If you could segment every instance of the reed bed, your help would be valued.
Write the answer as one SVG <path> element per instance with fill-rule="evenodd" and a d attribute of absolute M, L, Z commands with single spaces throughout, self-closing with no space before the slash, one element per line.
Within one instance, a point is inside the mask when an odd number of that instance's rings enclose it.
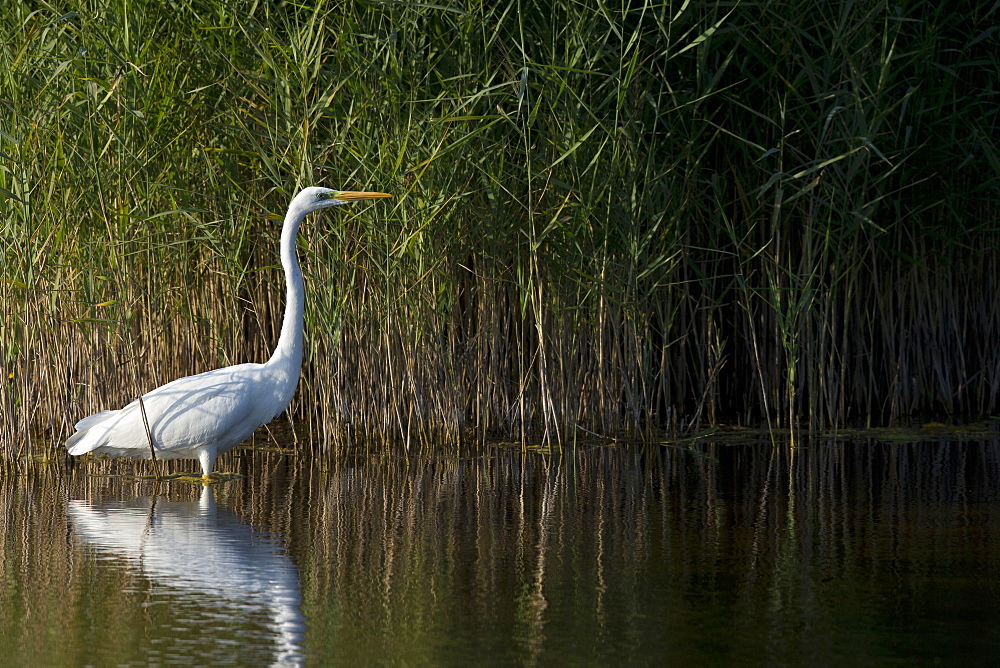
<path fill-rule="evenodd" d="M 307 356 L 300 390 L 288 416 L 323 451 L 365 442 L 400 441 L 416 446 L 498 438 L 561 443 L 589 433 L 655 439 L 721 422 L 803 428 L 995 414 L 1000 377 L 997 245 L 998 171 L 996 11 L 977 2 L 945 7 L 928 2 L 816 3 L 734 2 L 596 4 L 513 2 L 482 6 L 382 3 L 242 4 L 182 0 L 167 7 L 118 2 L 15 4 L 0 11 L 0 187 L 4 250 L 2 434 L 7 453 L 52 452 L 82 415 L 126 402 L 159 382 L 233 362 L 265 359 L 277 337 L 283 297 L 276 245 L 280 215 L 297 188 L 313 184 L 389 191 L 396 199 L 313 217 L 299 239 L 307 286 Z"/>

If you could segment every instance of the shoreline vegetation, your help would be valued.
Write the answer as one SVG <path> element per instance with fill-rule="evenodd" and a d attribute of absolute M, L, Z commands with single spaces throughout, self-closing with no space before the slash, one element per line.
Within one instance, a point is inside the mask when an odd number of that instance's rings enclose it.
<path fill-rule="evenodd" d="M 3 351 L 2 438 L 7 455 L 53 453 L 83 415 L 120 406 L 169 379 L 239 362 L 265 360 L 278 336 L 284 294 L 277 249 L 280 214 L 298 189 L 310 185 L 391 192 L 392 203 L 324 214 L 304 224 L 298 248 L 306 281 L 306 360 L 289 418 L 319 449 L 332 452 L 367 440 L 429 445 L 489 439 L 561 445 L 582 433 L 656 441 L 692 435 L 720 424 L 799 430 L 973 420 L 997 414 L 1000 388 L 1000 153 L 998 8 L 987 3 L 876 2 L 502 3 L 491 6 L 391 3 L 226 3 L 182 0 L 172 3 L 93 2 L 75 11 L 52 2 L 14 3 L 0 12 L 0 203 L 5 259 L 0 294 Z"/>

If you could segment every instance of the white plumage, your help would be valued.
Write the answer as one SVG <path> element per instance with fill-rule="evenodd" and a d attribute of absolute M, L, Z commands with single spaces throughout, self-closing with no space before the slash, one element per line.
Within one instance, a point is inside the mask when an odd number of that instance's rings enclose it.
<path fill-rule="evenodd" d="M 294 395 L 301 369 L 304 296 L 302 277 L 295 253 L 296 236 L 302 220 L 310 212 L 363 199 L 391 197 L 386 193 L 343 191 L 312 187 L 301 191 L 291 202 L 282 227 L 280 251 L 286 282 L 286 307 L 279 341 L 270 359 L 264 364 L 245 363 L 178 379 L 144 394 L 141 400 L 150 429 L 147 435 L 139 399 L 118 410 L 108 410 L 84 418 L 75 425 L 76 431 L 65 443 L 70 455 L 80 455 L 90 452 L 117 457 L 150 458 L 150 437 L 158 460 L 199 458 L 204 477 L 210 476 L 217 456 L 233 448 L 285 409 Z"/>

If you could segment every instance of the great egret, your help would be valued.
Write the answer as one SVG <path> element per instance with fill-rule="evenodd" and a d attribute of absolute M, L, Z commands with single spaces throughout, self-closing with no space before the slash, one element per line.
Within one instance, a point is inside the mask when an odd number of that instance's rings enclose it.
<path fill-rule="evenodd" d="M 80 455 L 91 452 L 117 457 L 150 458 L 153 450 L 157 460 L 198 458 L 205 479 L 211 476 L 216 458 L 246 439 L 260 426 L 268 422 L 287 407 L 293 396 L 299 379 L 302 355 L 304 287 L 295 249 L 297 233 L 304 218 L 310 212 L 359 200 L 392 197 L 380 192 L 337 191 L 319 187 L 308 187 L 294 197 L 286 214 L 281 234 L 280 255 L 286 282 L 286 305 L 281 331 L 276 348 L 266 364 L 244 363 L 177 379 L 153 390 L 119 410 L 107 410 L 82 419 L 75 426 L 76 432 L 65 443 L 69 455 Z"/>

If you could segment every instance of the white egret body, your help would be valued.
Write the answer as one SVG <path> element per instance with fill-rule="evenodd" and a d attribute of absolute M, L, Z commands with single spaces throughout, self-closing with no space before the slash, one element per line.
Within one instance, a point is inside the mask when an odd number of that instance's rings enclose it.
<path fill-rule="evenodd" d="M 266 364 L 245 363 L 178 379 L 151 391 L 122 409 L 104 411 L 82 419 L 75 425 L 76 431 L 65 443 L 70 455 L 80 455 L 90 452 L 117 457 L 151 458 L 150 439 L 158 460 L 198 458 L 205 478 L 211 475 L 217 457 L 245 440 L 258 428 L 286 409 L 293 396 L 299 379 L 302 357 L 304 286 L 295 251 L 297 232 L 305 216 L 312 211 L 364 199 L 392 197 L 386 193 L 343 191 L 312 187 L 303 190 L 291 201 L 281 232 L 280 253 L 286 281 L 286 302 L 283 322 L 277 346 Z"/>

